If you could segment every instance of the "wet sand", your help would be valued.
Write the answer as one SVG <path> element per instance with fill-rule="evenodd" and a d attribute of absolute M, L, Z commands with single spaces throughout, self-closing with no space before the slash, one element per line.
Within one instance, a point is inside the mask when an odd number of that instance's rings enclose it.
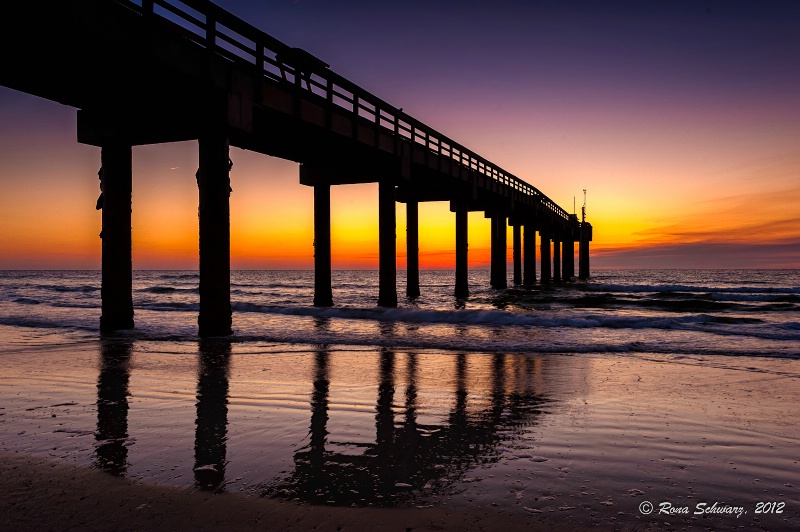
<path fill-rule="evenodd" d="M 107 475 L 99 471 L 60 464 L 25 455 L 3 452 L 0 458 L 0 531 L 54 530 L 173 530 L 177 531 L 228 530 L 412 530 L 545 530 L 535 517 L 515 516 L 492 509 L 416 508 L 381 509 L 371 508 L 345 508 L 305 505 L 260 498 L 243 497 L 232 494 L 211 494 L 169 487 L 141 485 Z M 568 530 L 573 528 L 565 525 L 554 529 Z M 554 530 L 549 524 L 545 529 Z"/>
<path fill-rule="evenodd" d="M 226 345 L 223 366 L 214 365 L 215 352 L 197 345 L 112 343 L 14 348 L 0 352 L 0 530 L 236 529 L 281 530 L 515 530 L 600 528 L 612 530 L 685 529 L 800 529 L 800 494 L 797 416 L 800 406 L 800 361 L 734 357 L 671 357 L 660 355 L 503 355 L 304 348 L 275 345 L 260 348 Z M 362 476 L 346 477 L 355 466 L 388 483 L 370 499 L 366 491 L 347 499 L 341 494 Z M 208 472 L 217 493 L 205 491 Z M 397 508 L 373 507 L 391 498 Z"/>

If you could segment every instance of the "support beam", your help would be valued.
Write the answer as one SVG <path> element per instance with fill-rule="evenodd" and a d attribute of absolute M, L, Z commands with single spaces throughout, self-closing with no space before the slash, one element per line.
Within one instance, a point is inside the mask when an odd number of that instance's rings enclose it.
<path fill-rule="evenodd" d="M 522 238 L 521 225 L 515 224 L 513 227 L 513 281 L 514 285 L 518 286 L 522 284 Z"/>
<path fill-rule="evenodd" d="M 199 140 L 199 169 L 197 175 L 199 194 L 199 224 L 200 274 L 199 286 L 200 306 L 198 321 L 200 337 L 231 335 L 232 315 L 230 296 L 230 214 L 229 141 L 224 133 L 212 131 L 201 136 Z"/>
<path fill-rule="evenodd" d="M 564 281 L 570 281 L 575 276 L 574 269 L 574 242 L 570 236 L 562 243 L 563 251 L 562 263 L 563 267 L 562 277 Z"/>
<path fill-rule="evenodd" d="M 456 206 L 456 267 L 455 296 L 458 298 L 464 298 L 469 295 L 468 278 L 468 207 L 466 202 L 459 202 Z"/>
<path fill-rule="evenodd" d="M 315 283 L 314 300 L 313 305 L 319 307 L 329 307 L 333 305 L 331 281 L 331 233 L 330 210 L 330 184 L 315 184 L 314 189 L 314 264 L 315 270 L 314 275 Z"/>
<path fill-rule="evenodd" d="M 383 179 L 379 182 L 379 290 L 378 305 L 385 307 L 397 307 L 396 275 L 396 220 L 395 187 L 391 181 Z"/>
<path fill-rule="evenodd" d="M 524 250 L 523 263 L 523 285 L 526 287 L 531 287 L 535 284 L 536 274 L 536 231 L 532 223 L 529 222 L 524 225 L 523 252 Z"/>
<path fill-rule="evenodd" d="M 545 231 L 540 231 L 541 239 L 541 246 L 540 244 L 541 252 L 541 283 L 546 284 L 552 282 L 551 273 L 551 263 L 550 240 L 550 234 Z"/>
<path fill-rule="evenodd" d="M 560 239 L 554 238 L 553 243 L 553 282 L 561 282 L 561 243 Z"/>
<path fill-rule="evenodd" d="M 420 296 L 419 279 L 419 246 L 418 209 L 418 202 L 414 200 L 409 200 L 406 204 L 407 224 L 406 222 L 407 240 L 407 298 L 415 298 Z"/>
<path fill-rule="evenodd" d="M 491 286 L 494 288 L 502 289 L 507 287 L 507 269 L 506 264 L 507 256 L 506 219 L 505 215 L 493 214 L 491 218 L 492 220 L 492 247 L 491 254 L 492 258 L 491 267 Z"/>
<path fill-rule="evenodd" d="M 102 228 L 101 232 L 102 244 L 101 304 L 100 330 L 105 332 L 133 328 L 132 280 L 131 215 L 132 179 L 131 146 L 123 143 L 104 145 L 101 150 L 101 195 L 97 207 L 102 209 Z"/>

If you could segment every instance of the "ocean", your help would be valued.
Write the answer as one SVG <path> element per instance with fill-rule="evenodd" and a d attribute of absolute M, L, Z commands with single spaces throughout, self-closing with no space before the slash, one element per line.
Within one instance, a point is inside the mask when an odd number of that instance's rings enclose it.
<path fill-rule="evenodd" d="M 0 451 L 25 454 L 96 469 L 136 482 L 334 506 L 490 506 L 552 525 L 655 526 L 733 528 L 743 525 L 779 529 L 800 527 L 800 502 L 797 416 L 800 406 L 800 270 L 595 271 L 590 281 L 501 290 L 490 289 L 488 271 L 472 271 L 470 297 L 461 301 L 453 297 L 453 271 L 421 271 L 421 298 L 404 299 L 404 272 L 398 272 L 399 308 L 377 308 L 377 271 L 334 271 L 334 308 L 313 308 L 313 271 L 233 271 L 231 283 L 234 336 L 201 340 L 197 336 L 198 274 L 191 271 L 135 271 L 133 288 L 136 330 L 99 334 L 100 274 L 96 271 L 0 271 Z M 657 515 L 659 508 L 700 504 L 745 508 L 748 514 Z"/>
<path fill-rule="evenodd" d="M 404 272 L 398 272 L 398 309 L 377 308 L 377 271 L 337 271 L 333 273 L 334 308 L 313 308 L 313 273 L 309 271 L 232 271 L 233 342 L 252 344 L 275 342 L 295 344 L 325 344 L 443 349 L 461 351 L 556 353 L 621 353 L 644 352 L 677 355 L 713 354 L 735 356 L 800 358 L 800 270 L 628 270 L 595 272 L 592 280 L 525 289 L 491 290 L 486 271 L 472 271 L 470 279 L 471 297 L 459 302 L 453 295 L 453 271 L 421 271 L 421 298 L 404 300 Z M 0 271 L 0 326 L 5 327 L 5 343 L 35 343 L 39 338 L 92 339 L 98 335 L 100 277 L 97 271 Z M 135 271 L 133 289 L 136 330 L 120 334 L 133 339 L 192 343 L 197 337 L 198 273 L 179 271 Z"/>

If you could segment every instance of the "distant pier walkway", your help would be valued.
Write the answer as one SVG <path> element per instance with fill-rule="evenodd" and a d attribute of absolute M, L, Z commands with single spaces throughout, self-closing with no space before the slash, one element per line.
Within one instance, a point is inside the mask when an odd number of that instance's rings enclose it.
<path fill-rule="evenodd" d="M 570 280 L 575 274 L 575 242 L 579 242 L 579 277 L 588 278 L 592 225 L 567 212 L 534 187 L 332 71 L 326 63 L 308 53 L 282 43 L 207 0 L 25 0 L 6 12 L 0 23 L 2 52 L 1 85 L 78 108 L 78 142 L 101 147 L 102 223 L 102 331 L 133 328 L 131 234 L 132 146 L 190 140 L 199 142 L 199 198 L 200 306 L 198 322 L 201 337 L 231 334 L 230 261 L 229 147 L 233 146 L 300 163 L 300 183 L 314 188 L 314 222 L 315 306 L 332 306 L 330 186 L 357 183 L 379 183 L 379 306 L 397 306 L 396 269 L 396 201 L 407 203 L 407 297 L 420 296 L 418 257 L 418 203 L 428 201 L 448 201 L 456 221 L 456 251 L 455 296 L 468 297 L 468 211 L 483 211 L 491 220 L 491 284 L 498 289 L 507 287 L 506 227 L 513 226 L 513 284 L 531 286 L 536 282 L 536 232 L 540 233 L 540 283 Z"/>

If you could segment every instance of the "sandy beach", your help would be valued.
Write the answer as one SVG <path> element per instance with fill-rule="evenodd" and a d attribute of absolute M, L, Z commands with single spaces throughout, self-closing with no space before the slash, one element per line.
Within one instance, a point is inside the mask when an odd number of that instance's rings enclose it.
<path fill-rule="evenodd" d="M 345 508 L 304 505 L 225 494 L 211 494 L 166 487 L 140 485 L 108 476 L 98 471 L 59 464 L 22 454 L 2 453 L 0 457 L 0 472 L 3 484 L 0 496 L 0 529 L 9 531 L 38 530 L 332 530 L 552 530 L 567 530 L 573 527 L 542 525 L 535 516 L 514 516 L 489 508 L 462 509 L 408 508 L 393 509 Z"/>
<path fill-rule="evenodd" d="M 455 530 L 590 528 L 645 530 L 653 528 L 781 530 L 800 527 L 796 413 L 800 398 L 800 361 L 710 356 L 680 357 L 645 355 L 584 356 L 383 351 L 276 345 L 188 344 L 161 353 L 161 343 L 110 341 L 77 345 L 8 347 L 1 356 L 2 504 L 0 527 L 5 530 L 47 529 L 134 530 L 150 529 Z"/>

